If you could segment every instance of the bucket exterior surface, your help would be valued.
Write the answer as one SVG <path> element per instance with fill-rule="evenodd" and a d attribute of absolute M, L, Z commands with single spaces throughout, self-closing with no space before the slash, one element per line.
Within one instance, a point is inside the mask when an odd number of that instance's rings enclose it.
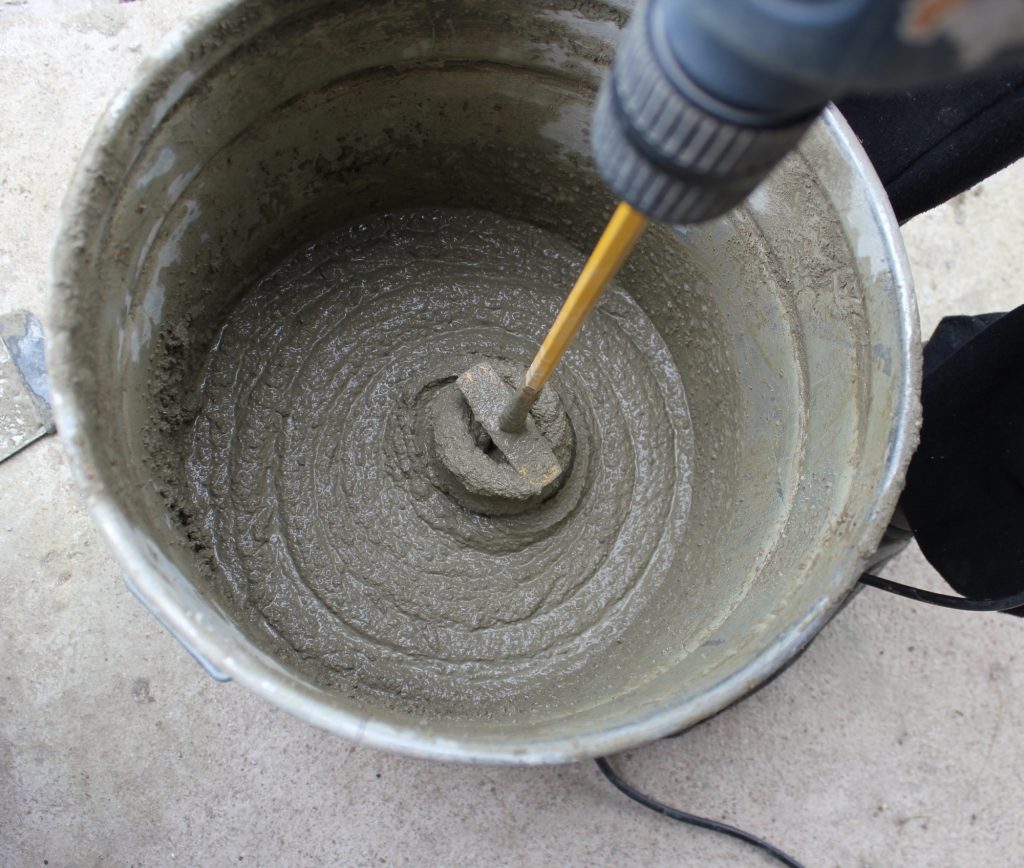
<path fill-rule="evenodd" d="M 916 308 L 899 233 L 878 178 L 839 113 L 830 108 L 797 150 L 734 216 L 693 228 L 656 227 L 621 279 L 678 354 L 698 440 L 691 533 L 705 548 L 680 554 L 678 613 L 666 612 L 651 647 L 624 655 L 622 681 L 553 719 L 463 724 L 358 709 L 282 663 L 245 632 L 232 612 L 197 578 L 153 480 L 153 377 L 179 376 L 156 359 L 176 327 L 202 310 L 212 324 L 238 300 L 231 293 L 318 233 L 368 211 L 427 204 L 493 209 L 557 232 L 585 250 L 611 207 L 589 163 L 587 132 L 590 105 L 631 3 L 357 3 L 310 0 L 287 4 L 251 0 L 226 3 L 175 31 L 108 111 L 82 159 L 66 201 L 54 257 L 49 358 L 57 423 L 77 481 L 134 594 L 218 679 L 234 679 L 308 722 L 370 746 L 436 759 L 537 764 L 610 754 L 691 727 L 756 689 L 798 654 L 846 600 L 877 545 L 895 505 L 916 439 L 920 372 Z M 471 107 L 464 122 L 432 125 L 411 108 L 434 99 Z M 180 370 L 189 371 L 209 348 L 212 330 L 180 348 Z M 449 184 L 447 154 L 458 154 L 463 180 Z M 211 275 L 212 294 L 191 290 L 195 274 Z M 413 119 L 405 129 L 388 120 L 390 111 Z"/>

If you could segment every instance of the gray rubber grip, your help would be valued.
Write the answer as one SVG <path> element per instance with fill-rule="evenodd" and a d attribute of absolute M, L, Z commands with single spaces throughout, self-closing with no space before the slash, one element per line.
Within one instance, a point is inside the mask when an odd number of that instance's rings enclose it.
<path fill-rule="evenodd" d="M 795 146 L 814 118 L 783 127 L 742 126 L 718 115 L 702 103 L 715 103 L 712 99 L 698 101 L 690 95 L 698 89 L 675 60 L 662 36 L 648 26 L 647 5 L 638 9 L 621 42 L 612 71 L 601 87 L 591 132 L 592 151 L 600 174 L 614 194 L 654 219 L 669 223 L 695 223 L 721 215 L 743 201 L 785 154 Z"/>

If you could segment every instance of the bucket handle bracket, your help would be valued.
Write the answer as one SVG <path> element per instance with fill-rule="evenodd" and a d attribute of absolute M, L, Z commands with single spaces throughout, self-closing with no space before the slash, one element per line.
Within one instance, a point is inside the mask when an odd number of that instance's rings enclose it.
<path fill-rule="evenodd" d="M 230 676 L 225 673 L 201 654 L 171 629 L 162 615 L 150 605 L 127 574 L 122 574 L 123 581 L 127 588 L 152 617 L 156 619 L 169 634 L 176 639 L 179 643 L 212 679 L 220 683 L 226 683 L 232 680 Z"/>

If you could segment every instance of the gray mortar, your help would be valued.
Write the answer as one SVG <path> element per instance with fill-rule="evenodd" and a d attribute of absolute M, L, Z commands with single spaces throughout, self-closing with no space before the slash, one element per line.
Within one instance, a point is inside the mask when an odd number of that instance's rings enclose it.
<path fill-rule="evenodd" d="M 185 641 L 234 678 L 308 720 L 372 744 L 434 756 L 538 762 L 609 752 L 690 725 L 751 690 L 803 646 L 848 593 L 891 512 L 914 433 L 917 370 L 912 300 L 881 193 L 837 120 L 816 127 L 745 208 L 717 222 L 680 231 L 652 226 L 622 272 L 591 334 L 589 383 L 559 387 L 577 433 L 577 462 L 561 491 L 536 513 L 505 519 L 473 515 L 417 474 L 416 435 L 404 453 L 396 436 L 418 413 L 366 415 L 387 402 L 385 382 L 419 394 L 386 361 L 418 321 L 443 343 L 452 327 L 414 304 L 387 315 L 350 298 L 360 285 L 383 287 L 383 275 L 347 273 L 341 251 L 379 249 L 373 261 L 396 266 L 396 245 L 408 250 L 401 292 L 426 292 L 430 267 L 467 273 L 451 295 L 474 341 L 430 374 L 436 381 L 465 371 L 474 350 L 525 364 L 614 205 L 592 171 L 586 130 L 592 99 L 626 10 L 622 4 L 529 2 L 247 2 L 234 3 L 168 47 L 100 129 L 69 194 L 55 269 L 50 363 L 58 424 L 78 480 L 139 593 Z M 515 580 L 514 560 L 534 556 L 519 528 L 558 507 L 588 478 L 625 486 L 609 499 L 590 497 L 586 520 L 569 521 L 576 549 L 545 550 L 521 590 L 478 583 L 495 562 Z M 682 439 L 605 444 L 583 405 L 637 389 L 643 419 L 662 418 L 651 430 Z M 297 322 L 304 308 L 328 314 L 327 290 L 351 329 L 365 315 L 388 336 L 377 356 L 366 339 L 354 340 L 352 357 L 301 343 L 322 321 Z M 480 329 L 518 308 L 506 296 L 521 276 L 550 307 L 502 330 L 510 349 L 477 349 Z M 305 357 L 351 366 L 353 379 L 288 388 Z M 411 527 L 432 517 L 435 554 L 461 535 L 431 566 L 418 562 Z M 298 547 L 302 569 L 275 573 L 301 535 L 305 541 L 335 537 L 337 548 Z M 629 488 L 649 528 L 615 527 Z M 234 360 L 254 390 L 237 396 L 217 371 Z M 304 471 L 327 501 L 319 517 L 295 510 L 319 496 L 300 482 Z M 603 475 L 593 458 L 649 456 Z M 504 261 L 506 283 L 469 266 Z M 469 288 L 492 298 L 470 322 Z M 273 590 L 307 576 L 309 587 L 276 600 Z M 600 362 L 626 350 L 640 362 L 612 369 Z M 503 231 L 467 233 L 467 218 Z M 591 552 L 609 552 L 608 570 L 596 569 Z M 577 615 L 561 606 L 573 594 L 583 603 Z M 455 250 L 466 241 L 472 255 L 460 263 Z M 460 244 L 438 243 L 443 226 Z M 332 613 L 319 619 L 302 602 Z"/>
<path fill-rule="evenodd" d="M 202 383 L 203 407 L 189 435 L 194 535 L 210 539 L 216 568 L 228 579 L 236 605 L 259 620 L 289 658 L 317 681 L 411 710 L 467 717 L 527 712 L 538 703 L 552 704 L 576 672 L 597 660 L 610 658 L 667 578 L 663 569 L 684 540 L 693 442 L 679 373 L 652 323 L 626 294 L 613 287 L 593 317 L 559 368 L 555 388 L 565 396 L 576 439 L 574 468 L 556 494 L 519 515 L 485 518 L 451 498 L 432 458 L 439 401 L 447 406 L 456 376 L 482 361 L 498 359 L 510 381 L 523 369 L 585 259 L 563 240 L 530 226 L 479 211 L 417 210 L 372 218 L 299 251 L 246 295 L 219 334 Z M 472 448 L 469 416 L 460 414 L 461 430 L 443 430 Z M 553 395 L 542 409 L 557 411 Z M 480 465 L 495 464 L 478 450 Z"/>
<path fill-rule="evenodd" d="M 443 387 L 431 404 L 431 429 L 430 446 L 434 459 L 434 466 L 444 489 L 470 510 L 489 515 L 511 515 L 535 508 L 558 492 L 571 470 L 576 446 L 575 430 L 555 387 L 542 392 L 519 433 L 509 433 L 501 428 L 501 414 L 513 399 L 524 369 L 522 365 L 491 358 L 463 372 L 452 386 Z"/>

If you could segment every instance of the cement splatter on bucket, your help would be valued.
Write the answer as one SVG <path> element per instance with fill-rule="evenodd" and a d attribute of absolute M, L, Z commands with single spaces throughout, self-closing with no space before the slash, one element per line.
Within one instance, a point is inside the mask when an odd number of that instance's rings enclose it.
<path fill-rule="evenodd" d="M 526 363 L 614 204 L 592 171 L 586 134 L 590 108 L 628 4 L 291 2 L 226 2 L 173 36 L 101 123 L 70 190 L 55 256 L 50 364 L 59 430 L 94 514 L 140 600 L 217 676 L 234 678 L 309 722 L 371 745 L 441 759 L 542 763 L 608 754 L 691 726 L 756 688 L 797 653 L 845 600 L 890 517 L 917 429 L 917 319 L 899 237 L 879 184 L 842 120 L 831 111 L 745 208 L 722 220 L 683 231 L 653 226 L 565 361 L 536 415 L 561 469 L 552 485 L 519 496 L 488 463 L 459 477 L 460 450 L 482 447 L 455 380 L 480 363 L 501 374 Z"/>

